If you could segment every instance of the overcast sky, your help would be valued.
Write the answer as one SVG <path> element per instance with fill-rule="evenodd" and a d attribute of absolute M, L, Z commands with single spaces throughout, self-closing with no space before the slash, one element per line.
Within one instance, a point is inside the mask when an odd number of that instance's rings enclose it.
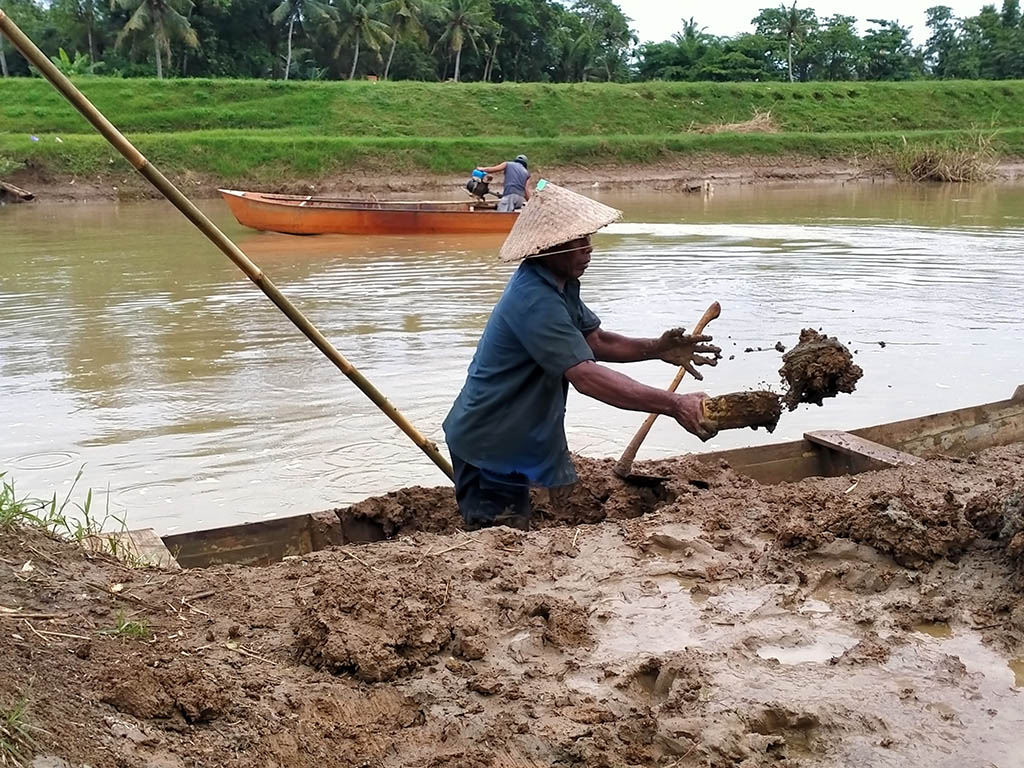
<path fill-rule="evenodd" d="M 754 30 L 750 22 L 764 7 L 777 7 L 780 3 L 763 0 L 719 0 L 715 3 L 666 0 L 618 0 L 619 5 L 627 16 L 631 17 L 641 42 L 666 40 L 681 29 L 683 19 L 692 17 L 712 35 L 731 35 Z M 877 18 L 898 21 L 905 26 L 910 26 L 915 43 L 924 43 L 928 36 L 925 26 L 925 9 L 942 4 L 950 6 L 956 16 L 976 15 L 986 0 L 975 0 L 968 2 L 949 0 L 808 0 L 804 2 L 798 1 L 798 7 L 813 8 L 820 18 L 840 13 L 857 17 L 863 33 L 866 18 Z M 1000 0 L 987 0 L 1001 7 Z"/>

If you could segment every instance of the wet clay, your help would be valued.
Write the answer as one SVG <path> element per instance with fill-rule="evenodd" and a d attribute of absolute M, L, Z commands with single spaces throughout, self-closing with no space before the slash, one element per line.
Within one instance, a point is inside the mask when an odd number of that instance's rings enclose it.
<path fill-rule="evenodd" d="M 574 455 L 573 460 L 580 481 L 576 485 L 555 489 L 535 489 L 531 490 L 532 526 L 537 529 L 553 525 L 570 525 L 641 516 L 674 498 L 674 493 L 662 485 L 647 487 L 624 483 L 613 472 L 614 459 L 596 459 Z M 344 536 L 349 541 L 368 542 L 394 538 L 414 532 L 453 533 L 462 527 L 453 490 L 449 487 L 431 488 L 413 487 L 370 498 L 350 506 L 333 510 L 340 520 Z M 695 456 L 667 460 L 673 477 L 684 477 L 706 488 L 721 471 L 708 466 Z"/>
<path fill-rule="evenodd" d="M 725 768 L 838 768 L 851 765 L 1018 765 L 1023 724 L 1019 700 L 1024 636 L 1024 443 L 961 458 L 935 458 L 910 467 L 766 486 L 696 456 L 643 463 L 643 469 L 667 477 L 662 496 L 644 496 L 614 476 L 611 461 L 577 459 L 583 482 L 558 510 L 547 508 L 538 530 L 458 530 L 450 488 L 411 489 L 366 501 L 345 519 L 391 532 L 388 540 L 330 548 L 263 567 L 222 566 L 176 572 L 133 569 L 31 530 L 0 532 L 0 713 L 23 700 L 34 743 L 22 762 L 75 768 L 137 766 L 453 768 L 538 768 L 542 766 Z M 120 637 L 114 629 L 127 618 L 146 625 L 144 638 Z"/>
<path fill-rule="evenodd" d="M 811 403 L 821 406 L 824 399 L 834 397 L 840 393 L 852 393 L 863 374 L 862 368 L 854 364 L 850 351 L 835 338 L 826 336 L 811 328 L 801 330 L 798 344 L 791 350 L 783 355 L 783 365 L 779 372 L 788 389 L 783 398 L 784 404 L 792 411 L 801 403 Z"/>
<path fill-rule="evenodd" d="M 769 433 L 773 432 L 777 425 L 782 412 L 782 403 L 779 395 L 768 390 L 739 392 L 706 398 L 703 403 L 705 416 L 717 425 L 719 430 L 749 427 L 755 430 L 759 427 L 764 427 Z"/>

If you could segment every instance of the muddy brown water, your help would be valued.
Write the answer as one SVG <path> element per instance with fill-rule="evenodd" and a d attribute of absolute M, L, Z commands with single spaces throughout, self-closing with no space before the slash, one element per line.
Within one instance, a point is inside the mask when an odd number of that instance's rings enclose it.
<path fill-rule="evenodd" d="M 80 497 L 92 486 L 100 507 L 128 517 L 130 524 L 170 532 L 275 517 L 343 504 L 411 484 L 440 484 L 444 479 L 416 448 L 307 343 L 241 274 L 164 203 L 14 205 L 0 210 L 0 465 L 25 493 L 65 492 L 81 466 Z M 709 199 L 665 193 L 592 193 L 625 211 L 625 220 L 596 238 L 597 253 L 584 280 L 584 296 L 610 330 L 650 336 L 676 325 L 691 326 L 713 299 L 722 302 L 722 316 L 709 327 L 724 356 L 702 385 L 710 394 L 779 385 L 777 340 L 790 349 L 803 327 L 821 327 L 849 346 L 865 373 L 854 394 L 784 415 L 776 432 L 728 431 L 703 445 L 662 418 L 641 451 L 641 459 L 797 438 L 808 429 L 853 428 L 1007 397 L 1024 378 L 1024 347 L 1020 297 L 1024 295 L 1024 189 L 1018 186 L 944 187 L 855 184 L 851 185 L 720 189 Z M 201 205 L 349 357 L 431 438 L 442 441 L 440 424 L 464 377 L 476 340 L 511 270 L 493 261 L 500 237 L 290 237 L 244 230 L 218 200 Z M 573 394 L 566 421 L 572 450 L 595 456 L 618 456 L 642 419 Z M 652 362 L 627 367 L 642 381 L 664 387 L 674 375 L 670 366 Z"/>

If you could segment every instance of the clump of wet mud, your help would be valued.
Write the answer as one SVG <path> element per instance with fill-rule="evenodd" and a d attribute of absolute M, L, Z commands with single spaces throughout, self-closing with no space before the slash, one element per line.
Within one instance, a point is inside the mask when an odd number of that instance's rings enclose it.
<path fill-rule="evenodd" d="M 761 390 L 739 392 L 706 398 L 703 404 L 705 416 L 716 425 L 719 430 L 749 427 L 753 429 L 764 427 L 769 433 L 773 432 L 777 425 L 782 412 L 782 403 L 779 395 L 769 391 Z"/>
<path fill-rule="evenodd" d="M 792 411 L 801 403 L 812 403 L 821 406 L 824 399 L 834 397 L 840 393 L 852 393 L 863 374 L 862 368 L 854 364 L 850 351 L 834 337 L 829 337 L 810 328 L 801 331 L 798 344 L 791 350 L 783 355 L 783 366 L 778 373 L 789 387 L 783 398 L 784 404 Z"/>
<path fill-rule="evenodd" d="M 613 473 L 613 459 L 597 459 L 573 456 L 579 482 L 572 486 L 556 489 L 534 489 L 531 494 L 533 517 L 531 525 L 536 528 L 596 523 L 608 519 L 623 519 L 641 516 L 671 501 L 675 496 L 671 484 L 636 484 L 624 482 Z M 451 533 L 463 528 L 451 487 L 428 488 L 412 487 L 367 499 L 351 506 L 335 510 L 347 541 L 370 542 L 394 538 L 414 532 Z M 659 474 L 663 471 L 673 478 L 684 477 L 706 487 L 711 477 L 719 473 L 694 456 L 656 462 Z"/>
<path fill-rule="evenodd" d="M 1024 489 L 1002 483 L 993 490 L 976 496 L 967 502 L 965 512 L 967 520 L 984 536 L 1004 545 L 1007 555 L 1015 565 L 1019 577 L 1024 581 Z"/>
<path fill-rule="evenodd" d="M 787 545 L 802 543 L 820 545 L 835 537 L 847 538 L 871 546 L 878 551 L 892 556 L 897 563 L 912 568 L 919 568 L 938 559 L 958 555 L 976 538 L 977 532 L 964 515 L 964 505 L 951 493 L 939 500 L 920 498 L 911 493 L 881 489 L 872 492 L 866 497 L 849 498 L 846 494 L 824 499 L 819 504 L 797 501 L 792 514 L 780 530 L 780 540 Z"/>
<path fill-rule="evenodd" d="M 454 639 L 453 619 L 445 610 L 448 595 L 445 580 L 434 570 L 408 567 L 391 571 L 386 578 L 375 577 L 372 569 L 365 572 L 366 583 L 359 589 L 352 589 L 350 584 L 329 583 L 316 590 L 310 602 L 293 624 L 298 660 L 311 666 L 338 674 L 350 674 L 363 681 L 376 682 L 391 680 L 428 662 Z"/>
<path fill-rule="evenodd" d="M 203 673 L 185 660 L 170 660 L 165 666 L 154 669 L 147 668 L 128 675 L 118 675 L 115 670 L 114 676 L 103 681 L 100 700 L 120 712 L 137 718 L 176 721 L 192 724 L 211 722 L 231 713 L 234 705 L 230 690 L 218 676 Z"/>

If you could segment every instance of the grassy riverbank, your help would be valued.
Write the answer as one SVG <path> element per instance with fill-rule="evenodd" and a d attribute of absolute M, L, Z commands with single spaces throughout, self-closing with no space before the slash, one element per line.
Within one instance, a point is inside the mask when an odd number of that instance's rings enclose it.
<path fill-rule="evenodd" d="M 525 150 L 538 167 L 651 165 L 712 157 L 801 157 L 810 161 L 866 159 L 912 147 L 959 146 L 983 130 L 1000 156 L 1024 157 L 1024 82 L 970 82 L 759 84 L 672 83 L 555 85 L 306 82 L 202 80 L 155 81 L 87 78 L 78 85 L 153 161 L 174 174 L 190 174 L 225 184 L 280 184 L 328 179 L 346 174 L 454 174 Z M 13 79 L 0 82 L 0 165 L 23 166 L 40 180 L 84 177 L 100 182 L 125 176 L 126 167 L 82 119 L 42 80 Z M 770 112 L 769 132 L 708 132 Z"/>

